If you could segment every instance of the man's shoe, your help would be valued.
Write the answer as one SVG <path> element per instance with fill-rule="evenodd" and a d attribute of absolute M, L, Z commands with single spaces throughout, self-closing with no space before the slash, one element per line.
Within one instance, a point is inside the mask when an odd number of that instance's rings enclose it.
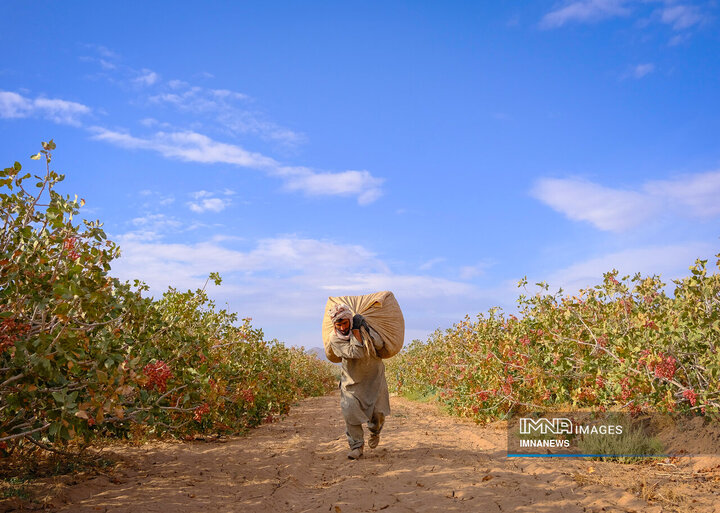
<path fill-rule="evenodd" d="M 363 454 L 363 449 L 364 448 L 360 447 L 350 451 L 348 454 L 348 458 L 351 459 L 359 459 Z"/>
<path fill-rule="evenodd" d="M 371 434 L 368 441 L 368 446 L 372 449 L 376 448 L 379 443 L 380 437 L 379 433 L 371 433 Z"/>

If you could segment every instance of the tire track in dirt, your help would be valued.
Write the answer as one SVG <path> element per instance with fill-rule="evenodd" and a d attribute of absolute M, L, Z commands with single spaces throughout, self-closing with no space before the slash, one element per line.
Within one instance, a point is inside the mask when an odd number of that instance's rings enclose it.
<path fill-rule="evenodd" d="M 120 447 L 112 450 L 130 462 L 112 478 L 100 477 L 68 488 L 64 493 L 65 504 L 58 512 L 211 512 L 328 511 L 332 513 L 370 511 L 403 512 L 445 511 L 522 512 L 649 512 L 674 511 L 646 501 L 627 489 L 636 466 L 575 460 L 539 459 L 510 459 L 505 456 L 505 433 L 501 428 L 485 427 L 440 414 L 434 405 L 417 403 L 398 397 L 391 397 L 392 414 L 387 418 L 380 444 L 374 451 L 366 447 L 363 459 L 350 461 L 337 392 L 328 396 L 302 400 L 283 420 L 257 428 L 245 437 L 232 438 L 225 443 L 149 443 L 139 447 Z M 712 496 L 703 495 L 692 506 L 691 511 L 715 511 Z M 593 479 L 604 474 L 606 479 Z"/>

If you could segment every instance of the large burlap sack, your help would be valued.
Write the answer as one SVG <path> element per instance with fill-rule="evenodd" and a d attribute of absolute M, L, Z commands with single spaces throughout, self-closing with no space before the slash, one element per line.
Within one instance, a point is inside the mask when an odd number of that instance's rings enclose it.
<path fill-rule="evenodd" d="M 379 333 L 385 342 L 384 347 L 377 352 L 381 358 L 390 358 L 399 352 L 403 347 L 405 329 L 403 316 L 399 304 L 391 291 L 383 291 L 365 295 L 329 297 L 326 304 L 322 327 L 322 335 L 326 357 L 333 362 L 338 363 L 342 360 L 334 354 L 328 341 L 334 330 L 334 327 L 329 315 L 329 311 L 334 305 L 343 303 L 347 304 L 354 313 L 363 315 L 370 326 Z"/>

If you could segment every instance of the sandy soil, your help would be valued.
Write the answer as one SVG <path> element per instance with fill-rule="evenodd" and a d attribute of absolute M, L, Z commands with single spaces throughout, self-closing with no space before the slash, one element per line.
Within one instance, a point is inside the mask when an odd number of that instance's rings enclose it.
<path fill-rule="evenodd" d="M 332 513 L 370 511 L 403 512 L 445 511 L 520 512 L 659 512 L 671 511 L 720 512 L 720 460 L 685 459 L 654 464 L 628 465 L 573 459 L 512 459 L 505 457 L 505 434 L 500 426 L 481 426 L 441 414 L 434 405 L 417 403 L 398 397 L 391 397 L 392 415 L 387 418 L 379 447 L 371 451 L 366 445 L 364 458 L 356 461 L 349 460 L 338 394 L 304 400 L 281 421 L 254 429 L 248 436 L 228 439 L 224 442 L 151 443 L 138 447 L 118 447 L 111 449 L 125 461 L 112 475 L 95 477 L 69 486 L 56 485 L 55 512 L 181 512 L 328 511 Z"/>

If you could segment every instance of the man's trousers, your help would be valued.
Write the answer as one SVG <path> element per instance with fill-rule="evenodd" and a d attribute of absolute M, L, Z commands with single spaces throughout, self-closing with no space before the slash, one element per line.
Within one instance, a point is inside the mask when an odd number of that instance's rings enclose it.
<path fill-rule="evenodd" d="M 346 423 L 346 433 L 348 442 L 351 449 L 355 449 L 364 446 L 364 433 L 362 424 L 355 425 Z M 374 411 L 372 417 L 367 423 L 368 430 L 373 434 L 379 434 L 383 426 L 385 418 L 384 414 L 376 411 Z"/>

